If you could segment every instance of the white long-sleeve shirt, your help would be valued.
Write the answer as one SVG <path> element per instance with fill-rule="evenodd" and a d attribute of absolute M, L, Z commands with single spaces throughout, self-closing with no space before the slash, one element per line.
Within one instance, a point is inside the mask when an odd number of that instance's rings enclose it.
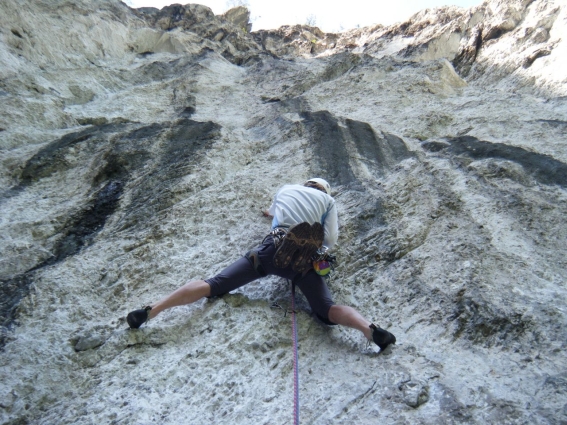
<path fill-rule="evenodd" d="M 334 246 L 338 238 L 338 216 L 334 198 L 319 190 L 300 185 L 284 185 L 276 194 L 272 204 L 268 211 L 273 217 L 272 228 L 281 227 L 287 227 L 304 222 L 312 224 L 318 222 L 322 224 L 324 228 L 324 237 L 323 246 L 330 249 Z"/>

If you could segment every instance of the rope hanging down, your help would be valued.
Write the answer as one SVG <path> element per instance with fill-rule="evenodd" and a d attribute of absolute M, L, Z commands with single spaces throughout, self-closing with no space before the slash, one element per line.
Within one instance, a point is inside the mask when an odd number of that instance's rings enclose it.
<path fill-rule="evenodd" d="M 298 353 L 298 349 L 297 326 L 296 322 L 295 301 L 295 285 L 296 284 L 292 283 L 292 289 L 291 293 L 292 301 L 292 308 L 291 312 L 292 316 L 293 350 L 293 360 L 294 382 L 294 425 L 299 425 L 299 376 Z"/>
<path fill-rule="evenodd" d="M 292 316 L 292 324 L 293 358 L 294 387 L 294 425 L 299 425 L 299 376 L 298 353 L 298 344 L 297 329 L 295 305 L 295 284 L 291 282 L 291 311 L 285 309 L 275 302 L 270 306 L 273 308 L 279 308 L 284 310 L 284 318 L 289 311 Z M 286 281 L 290 284 L 289 280 Z"/>

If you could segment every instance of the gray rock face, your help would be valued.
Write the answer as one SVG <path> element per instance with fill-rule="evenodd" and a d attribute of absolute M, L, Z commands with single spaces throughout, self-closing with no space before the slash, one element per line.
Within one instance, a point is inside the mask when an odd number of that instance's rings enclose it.
<path fill-rule="evenodd" d="M 104 343 L 104 339 L 98 335 L 94 335 L 88 334 L 80 337 L 74 347 L 75 351 L 78 352 L 96 348 L 100 346 Z"/>
<path fill-rule="evenodd" d="M 301 422 L 318 424 L 429 423 L 503 423 L 558 424 L 567 422 L 566 367 L 567 173 L 567 84 L 565 71 L 567 7 L 560 0 L 491 0 L 469 10 L 451 7 L 420 12 L 404 23 L 325 34 L 315 27 L 298 26 L 248 33 L 249 12 L 241 7 L 216 17 L 209 8 L 193 4 L 133 10 L 116 0 L 23 2 L 7 0 L 0 3 L 0 400 L 1 423 L 291 423 L 293 406 L 290 316 L 270 305 L 290 306 L 289 284 L 273 277 L 254 282 L 224 297 L 169 310 L 136 331 L 126 330 L 125 313 L 158 299 L 189 280 L 211 276 L 261 241 L 271 223 L 261 215 L 280 186 L 320 175 L 330 181 L 339 210 L 341 235 L 335 252 L 340 264 L 329 283 L 335 302 L 350 305 L 397 336 L 397 345 L 380 354 L 352 329 L 325 326 L 314 319 L 304 298 L 297 295 Z"/>
<path fill-rule="evenodd" d="M 252 25 L 250 21 L 250 11 L 245 7 L 241 6 L 237 6 L 229 10 L 222 15 L 227 20 L 231 22 L 242 30 L 248 32 L 250 32 L 252 28 Z"/>

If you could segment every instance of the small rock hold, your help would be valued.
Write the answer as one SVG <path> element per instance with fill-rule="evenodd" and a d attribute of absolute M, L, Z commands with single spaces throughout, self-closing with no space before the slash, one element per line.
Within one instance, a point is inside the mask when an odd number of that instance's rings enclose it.
<path fill-rule="evenodd" d="M 399 388 L 403 391 L 403 399 L 406 404 L 411 407 L 416 408 L 425 403 L 429 400 L 429 387 L 427 384 L 420 381 L 415 381 L 411 381 L 402 383 Z"/>
<path fill-rule="evenodd" d="M 74 348 L 76 352 L 84 351 L 86 350 L 95 348 L 100 346 L 106 341 L 99 335 L 86 335 L 80 337 L 76 344 Z"/>
<path fill-rule="evenodd" d="M 269 403 L 269 402 L 273 401 L 276 397 L 276 395 L 272 393 L 267 395 L 263 398 L 263 402 Z"/>

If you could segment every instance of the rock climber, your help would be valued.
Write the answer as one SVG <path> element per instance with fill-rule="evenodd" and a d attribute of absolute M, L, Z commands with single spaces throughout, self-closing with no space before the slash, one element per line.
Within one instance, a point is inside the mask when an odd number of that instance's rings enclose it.
<path fill-rule="evenodd" d="M 126 318 L 130 328 L 136 329 L 166 309 L 195 302 L 205 297 L 213 297 L 223 295 L 261 277 L 275 275 L 291 280 L 301 291 L 307 299 L 312 310 L 322 322 L 328 325 L 343 325 L 361 331 L 367 339 L 378 345 L 382 351 L 388 346 L 397 342 L 394 335 L 368 321 L 356 310 L 349 306 L 335 304 L 324 278 L 314 266 L 313 259 L 320 258 L 328 258 L 328 252 L 336 243 L 338 236 L 338 214 L 329 183 L 322 178 L 313 178 L 302 184 L 284 185 L 277 193 L 270 208 L 264 212 L 264 216 L 273 217 L 271 233 L 266 236 L 261 244 L 213 277 L 189 282 L 155 303 L 129 313 Z"/>

